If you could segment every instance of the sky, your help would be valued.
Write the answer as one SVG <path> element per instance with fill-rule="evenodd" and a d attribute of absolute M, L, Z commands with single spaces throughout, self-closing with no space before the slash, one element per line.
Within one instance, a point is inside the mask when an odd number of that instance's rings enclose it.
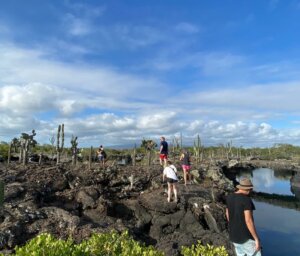
<path fill-rule="evenodd" d="M 50 142 L 51 137 L 56 135 L 58 125 L 63 123 L 65 127 L 65 140 L 67 145 L 73 135 L 78 137 L 79 147 L 104 145 L 111 146 L 139 144 L 143 138 L 159 141 L 159 136 L 165 136 L 168 143 L 182 135 L 184 145 L 191 145 L 199 133 L 203 145 L 216 146 L 230 142 L 237 147 L 270 147 L 278 143 L 300 144 L 300 32 L 300 0 L 224 0 L 220 1 L 178 0 L 111 0 L 107 1 L 93 0 L 54 0 L 50 1 L 30 0 L 0 0 L 0 141 L 8 141 L 24 132 L 29 133 L 35 128 L 37 141 L 41 144 Z"/>

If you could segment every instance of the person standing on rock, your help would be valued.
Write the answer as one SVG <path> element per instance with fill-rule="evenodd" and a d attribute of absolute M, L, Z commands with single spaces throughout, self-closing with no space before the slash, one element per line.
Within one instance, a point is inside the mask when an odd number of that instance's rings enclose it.
<path fill-rule="evenodd" d="M 191 182 L 191 178 L 190 169 L 191 169 L 190 156 L 188 151 L 184 149 L 181 154 L 180 158 L 181 164 L 182 162 L 182 167 L 184 175 L 184 179 L 185 187 L 187 184 L 187 177 L 190 182 Z"/>
<path fill-rule="evenodd" d="M 172 162 L 168 160 L 167 162 L 167 166 L 164 168 L 163 175 L 163 183 L 165 179 L 166 178 L 168 186 L 168 197 L 167 201 L 170 202 L 171 200 L 172 195 L 172 191 L 173 189 L 174 197 L 174 202 L 176 202 L 178 201 L 176 184 L 178 183 L 177 171 L 176 167 L 172 164 Z"/>
<path fill-rule="evenodd" d="M 234 193 L 227 196 L 226 202 L 227 204 L 226 213 L 226 217 L 229 223 L 229 235 L 230 239 L 233 243 L 235 250 L 237 256 L 251 256 L 255 255 L 257 256 L 261 256 L 261 246 L 259 238 L 257 234 L 254 222 L 253 215 L 253 210 L 255 210 L 255 207 L 249 195 L 253 189 L 253 185 L 250 179 L 246 178 L 240 179 L 240 184 L 236 186 L 238 190 Z"/>
<path fill-rule="evenodd" d="M 99 148 L 97 151 L 97 155 L 98 159 L 100 162 L 103 168 L 104 166 L 105 168 L 106 151 L 105 153 L 103 146 L 101 144 Z"/>
<path fill-rule="evenodd" d="M 164 166 L 167 166 L 168 152 L 168 144 L 165 139 L 165 137 L 161 137 L 160 140 L 161 141 L 160 146 L 160 165 L 163 165 L 163 161 L 164 162 Z"/>

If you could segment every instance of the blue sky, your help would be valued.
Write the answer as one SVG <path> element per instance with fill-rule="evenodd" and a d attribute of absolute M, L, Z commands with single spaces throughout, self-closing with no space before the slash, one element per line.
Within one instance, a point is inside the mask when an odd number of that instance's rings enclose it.
<path fill-rule="evenodd" d="M 78 1 L 56 0 L 50 1 L 28 0 L 0 0 L 0 140 L 7 141 L 35 128 L 39 143 L 48 143 L 51 136 L 56 133 L 58 124 L 65 123 L 66 137 L 79 136 L 79 146 L 116 145 L 132 145 L 145 137 L 157 140 L 163 135 L 170 141 L 182 132 L 185 145 L 191 143 L 199 133 L 205 145 L 217 145 L 231 141 L 237 146 L 271 146 L 276 143 L 289 143 L 300 146 L 300 100 L 300 50 L 299 46 L 300 0 L 245 0 L 177 1 L 173 0 L 151 1 L 130 0 L 126 1 Z"/>

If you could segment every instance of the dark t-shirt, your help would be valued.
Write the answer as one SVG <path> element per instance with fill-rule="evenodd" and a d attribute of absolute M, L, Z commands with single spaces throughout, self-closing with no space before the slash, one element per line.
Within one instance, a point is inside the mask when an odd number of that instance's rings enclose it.
<path fill-rule="evenodd" d="M 190 164 L 190 157 L 189 153 L 185 152 L 187 153 L 183 153 L 184 156 L 182 160 L 182 164 L 185 165 L 189 166 Z"/>
<path fill-rule="evenodd" d="M 255 240 L 254 239 L 251 234 L 247 227 L 245 220 L 244 211 L 247 210 L 251 210 L 251 211 L 255 210 L 255 207 L 250 197 L 247 196 L 242 194 L 234 193 L 228 196 L 226 201 L 229 214 L 229 236 L 231 241 L 235 243 L 241 244 L 245 242 L 249 239 Z"/>
<path fill-rule="evenodd" d="M 160 145 L 162 146 L 162 149 L 160 153 L 163 154 L 168 154 L 168 143 L 165 141 L 161 141 Z"/>

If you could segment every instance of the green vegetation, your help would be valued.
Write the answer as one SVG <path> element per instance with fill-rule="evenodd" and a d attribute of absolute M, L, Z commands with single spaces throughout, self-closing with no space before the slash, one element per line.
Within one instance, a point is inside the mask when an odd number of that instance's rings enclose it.
<path fill-rule="evenodd" d="M 0 156 L 1 156 L 5 159 L 7 159 L 8 154 L 9 146 L 6 142 L 1 142 L 0 145 Z"/>
<path fill-rule="evenodd" d="M 91 256 L 96 256 L 100 255 L 111 256 L 162 256 L 165 254 L 157 250 L 152 246 L 146 246 L 134 240 L 129 235 L 127 230 L 121 234 L 119 234 L 114 231 L 110 233 L 98 234 L 94 234 L 88 239 L 76 245 L 72 239 L 65 240 L 57 239 L 53 236 L 49 234 L 42 234 L 37 236 L 22 247 L 16 247 L 14 256 Z M 204 246 L 199 243 L 195 246 L 187 247 L 183 247 L 181 252 L 183 256 L 229 256 L 224 247 L 214 247 L 209 245 Z"/>
<path fill-rule="evenodd" d="M 261 148 L 256 147 L 252 148 L 245 148 L 241 146 L 235 146 L 232 141 L 214 146 L 205 146 L 202 144 L 200 136 L 197 136 L 193 146 L 189 147 L 185 147 L 192 155 L 196 163 L 208 160 L 233 159 L 239 159 L 243 160 L 247 159 L 258 159 L 271 161 L 278 159 L 295 160 L 300 162 L 300 147 L 289 144 L 275 144 L 271 147 Z M 121 149 L 120 150 L 109 148 L 104 148 L 108 156 L 108 160 L 111 160 L 110 156 L 117 156 L 132 155 L 134 149 L 135 154 L 145 156 L 144 160 L 139 164 L 150 164 L 154 157 L 157 149 L 158 153 L 158 146 L 155 141 L 148 139 L 142 139 L 140 146 L 135 148 Z M 72 156 L 72 151 L 71 147 L 55 146 L 55 142 L 60 142 L 54 135 L 49 140 L 50 144 L 37 144 L 36 140 L 29 148 L 29 153 L 45 154 L 53 157 L 54 154 L 66 156 Z M 180 155 L 182 139 L 175 138 L 173 142 L 169 142 L 170 158 L 174 159 Z M 19 154 L 21 149 L 21 144 L 22 136 L 26 133 L 22 133 L 22 135 L 19 139 L 15 138 L 10 142 L 12 146 L 11 151 L 13 155 Z M 89 159 L 90 151 L 90 147 L 86 148 L 78 148 L 78 155 L 80 159 L 85 161 Z M 5 159 L 7 159 L 9 143 L 5 142 L 0 142 L 0 155 Z M 78 138 L 78 146 L 80 146 L 80 138 Z M 95 157 L 95 150 L 91 156 Z M 56 148 L 60 148 L 58 153 Z M 62 144 L 63 138 L 61 138 L 61 143 Z"/>
<path fill-rule="evenodd" d="M 228 256 L 228 254 L 225 248 L 226 247 L 220 246 L 222 247 L 216 247 L 208 245 L 205 246 L 198 242 L 197 246 L 193 245 L 190 247 L 182 247 L 182 251 L 180 252 L 184 255 L 182 256 Z"/>
<path fill-rule="evenodd" d="M 147 247 L 134 240 L 129 236 L 127 230 L 120 235 L 115 232 L 100 234 L 93 234 L 90 239 L 86 240 L 79 244 L 75 244 L 72 239 L 64 240 L 54 238 L 51 234 L 43 234 L 39 235 L 30 241 L 23 247 L 17 247 L 14 255 L 17 256 L 78 256 L 100 255 L 113 256 L 137 256 L 139 255 L 160 256 L 164 255 L 151 246 Z"/>

